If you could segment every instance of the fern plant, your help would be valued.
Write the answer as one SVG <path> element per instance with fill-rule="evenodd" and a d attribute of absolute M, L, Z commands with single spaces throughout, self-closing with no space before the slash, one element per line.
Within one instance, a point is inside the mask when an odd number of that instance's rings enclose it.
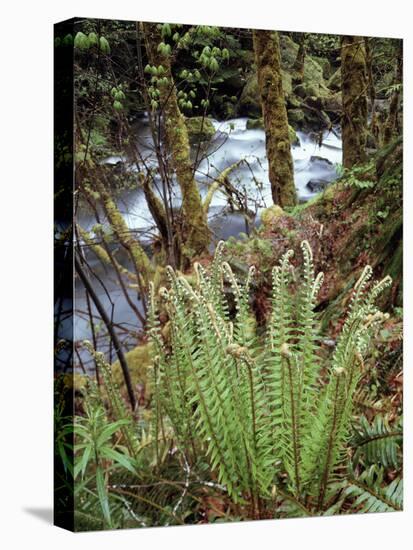
<path fill-rule="evenodd" d="M 300 271 L 292 265 L 293 251 L 289 250 L 273 270 L 272 309 L 265 336 L 257 336 L 249 304 L 249 293 L 255 270 L 252 266 L 244 282 L 239 281 L 223 258 L 223 243 L 219 243 L 210 271 L 195 263 L 196 282 L 192 287 L 186 278 L 167 268 L 169 288 L 161 288 L 157 297 L 151 287 L 150 334 L 155 352 L 153 373 L 156 419 L 154 426 L 156 441 L 167 428 L 173 431 L 177 444 L 189 461 L 195 462 L 198 454 L 207 455 L 210 467 L 236 504 L 249 503 L 252 517 L 262 517 L 282 493 L 300 509 L 321 513 L 328 508 L 330 489 L 339 477 L 346 455 L 347 444 L 350 437 L 354 395 L 363 372 L 363 359 L 375 328 L 387 317 L 375 307 L 376 297 L 392 283 L 389 276 L 377 283 L 371 283 L 372 269 L 367 265 L 355 286 L 346 319 L 336 346 L 327 366 L 321 363 L 315 306 L 323 280 L 323 274 L 315 274 L 312 253 L 308 241 L 301 244 L 303 260 Z M 167 313 L 170 322 L 161 330 L 157 312 L 160 307 Z M 322 366 L 327 375 L 321 376 Z"/>

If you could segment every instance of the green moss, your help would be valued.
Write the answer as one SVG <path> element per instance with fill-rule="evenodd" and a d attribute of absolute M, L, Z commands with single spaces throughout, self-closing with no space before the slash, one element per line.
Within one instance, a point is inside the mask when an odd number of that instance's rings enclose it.
<path fill-rule="evenodd" d="M 367 91 L 368 87 L 366 71 L 366 54 L 364 44 L 360 42 L 359 37 L 349 36 L 343 36 L 342 41 L 341 55 L 343 103 L 342 129 L 343 151 L 343 167 L 350 168 L 357 164 L 363 164 L 366 160 L 367 118 Z"/>
<path fill-rule="evenodd" d="M 326 60 L 321 61 L 323 67 L 315 56 L 305 55 L 303 82 L 304 85 L 311 86 L 316 93 L 306 95 L 315 95 L 320 96 L 328 93 L 323 73 L 327 68 L 328 61 Z M 291 70 L 296 60 L 299 48 L 299 45 L 294 42 L 288 35 L 280 35 L 280 45 L 282 65 L 283 70 Z"/>
<path fill-rule="evenodd" d="M 280 46 L 281 58 L 282 64 L 284 68 L 289 68 L 293 66 L 297 57 L 298 50 L 300 46 L 294 42 L 291 37 L 288 36 L 281 33 L 280 38 Z"/>
<path fill-rule="evenodd" d="M 338 113 L 342 111 L 342 94 L 341 92 L 337 92 L 323 98 L 322 101 L 322 107 L 325 111 L 329 112 Z"/>
<path fill-rule="evenodd" d="M 262 116 L 261 118 L 255 119 L 248 119 L 246 124 L 246 128 L 249 129 L 264 129 L 264 122 Z M 293 145 L 299 145 L 300 141 L 298 137 L 294 128 L 290 125 L 289 126 L 289 135 L 290 143 Z"/>
<path fill-rule="evenodd" d="M 338 68 L 332 75 L 327 82 L 327 87 L 331 90 L 337 91 L 341 90 L 341 68 Z"/>
<path fill-rule="evenodd" d="M 303 99 L 304 99 L 308 97 L 318 97 L 319 91 L 319 90 L 318 86 L 312 83 L 302 83 L 295 86 L 294 91 L 295 94 Z"/>
<path fill-rule="evenodd" d="M 302 102 L 297 96 L 293 95 L 291 95 L 288 99 L 288 108 L 298 108 L 301 106 Z"/>
<path fill-rule="evenodd" d="M 326 85 L 323 75 L 323 71 L 321 67 L 314 59 L 309 56 L 306 56 L 304 67 L 304 83 L 312 87 L 317 90 L 317 97 L 328 95 L 329 92 Z"/>
<path fill-rule="evenodd" d="M 215 134 L 215 130 L 214 126 L 212 122 L 209 118 L 198 117 L 185 118 L 185 123 L 188 133 L 189 141 L 192 143 L 198 143 L 204 141 L 210 141 Z"/>
<path fill-rule="evenodd" d="M 179 108 L 175 86 L 160 87 L 160 99 L 164 109 L 163 118 L 165 125 L 166 142 L 171 156 L 171 163 L 175 171 L 177 180 L 182 193 L 182 210 L 183 214 L 182 235 L 184 243 L 182 249 L 184 261 L 188 262 L 190 256 L 207 252 L 210 239 L 210 233 L 202 205 L 201 197 L 194 177 L 190 154 L 188 133 L 184 118 Z M 160 31 L 156 24 L 145 23 L 144 27 L 151 39 L 148 44 L 149 60 L 152 65 L 158 66 L 162 65 L 169 83 L 173 83 L 170 54 L 158 50 L 158 46 L 163 39 Z"/>
<path fill-rule="evenodd" d="M 245 84 L 240 97 L 239 104 L 240 113 L 248 116 L 257 117 L 261 116 L 262 112 L 260 95 L 258 85 L 257 76 L 255 70 L 246 80 Z"/>
<path fill-rule="evenodd" d="M 266 147 L 273 202 L 283 207 L 296 204 L 296 190 L 294 185 L 293 164 L 290 148 L 290 142 L 288 122 L 282 78 L 282 70 L 280 56 L 279 34 L 268 31 L 253 31 L 253 40 L 258 82 L 264 118 L 266 138 Z"/>
<path fill-rule="evenodd" d="M 282 216 L 286 215 L 285 211 L 281 207 L 277 205 L 272 205 L 271 207 L 267 208 L 262 212 L 261 217 L 261 221 L 264 226 L 268 229 L 270 229 L 274 227 Z"/>
<path fill-rule="evenodd" d="M 328 79 L 331 75 L 333 70 L 329 60 L 328 61 L 327 57 L 323 57 L 312 55 L 311 58 L 322 68 L 322 72 L 324 79 Z"/>
<path fill-rule="evenodd" d="M 262 116 L 261 118 L 255 119 L 248 119 L 246 124 L 246 128 L 249 129 L 264 129 L 264 124 Z"/>
<path fill-rule="evenodd" d="M 254 117 L 252 118 L 260 117 L 262 114 L 261 100 L 258 85 L 257 75 L 255 70 L 247 79 L 241 94 L 239 105 L 240 113 L 244 115 Z M 287 70 L 281 69 L 282 85 L 285 97 L 288 98 L 292 95 L 293 88 L 292 87 L 292 79 L 291 75 Z"/>
<path fill-rule="evenodd" d="M 381 149 L 378 153 L 376 159 L 376 172 L 378 177 L 385 183 L 393 180 L 402 178 L 403 164 L 403 138 L 400 136 Z"/>
<path fill-rule="evenodd" d="M 288 112 L 288 119 L 291 125 L 295 127 L 299 127 L 303 122 L 305 118 L 304 111 L 301 109 L 295 108 L 297 109 L 289 109 Z"/>
<path fill-rule="evenodd" d="M 289 135 L 290 143 L 293 145 L 300 145 L 300 141 L 298 137 L 294 128 L 290 125 L 289 126 Z"/>
<path fill-rule="evenodd" d="M 117 236 L 120 242 L 129 250 L 135 265 L 136 272 L 141 274 L 144 285 L 147 285 L 153 273 L 153 267 L 146 253 L 137 240 L 132 235 L 122 215 L 114 201 L 102 182 L 98 179 L 96 182 L 97 189 L 103 202 L 106 213 L 112 229 Z"/>
<path fill-rule="evenodd" d="M 151 356 L 152 350 L 152 344 L 146 344 L 137 347 L 126 353 L 126 360 L 130 373 L 133 386 L 135 389 L 137 384 L 141 384 L 145 386 L 146 390 L 146 395 L 150 394 L 150 380 L 149 371 L 152 365 L 152 360 Z M 124 379 L 121 367 L 119 361 L 115 361 L 112 366 L 112 374 L 114 382 L 120 387 L 123 387 L 124 383 Z"/>
<path fill-rule="evenodd" d="M 291 94 L 293 90 L 292 87 L 292 77 L 290 73 L 287 70 L 281 69 L 282 82 L 284 94 L 286 98 L 287 100 Z"/>

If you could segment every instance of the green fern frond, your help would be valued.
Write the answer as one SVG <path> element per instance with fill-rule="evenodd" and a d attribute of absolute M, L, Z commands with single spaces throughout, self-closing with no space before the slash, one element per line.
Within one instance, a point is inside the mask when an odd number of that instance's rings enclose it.
<path fill-rule="evenodd" d="M 382 472 L 373 466 L 358 478 L 352 479 L 349 485 L 345 490 L 345 495 L 352 500 L 351 511 L 360 513 L 375 512 L 381 512 L 402 511 L 403 507 L 403 480 L 399 478 L 394 479 L 391 483 L 385 486 L 382 485 Z"/>
<path fill-rule="evenodd" d="M 402 418 L 396 424 L 390 425 L 388 417 L 378 414 L 370 424 L 364 415 L 361 417 L 354 433 L 351 444 L 355 451 L 353 458 L 353 464 L 356 465 L 361 459 L 367 465 L 380 464 L 387 468 L 399 468 L 401 459 L 402 427 Z"/>

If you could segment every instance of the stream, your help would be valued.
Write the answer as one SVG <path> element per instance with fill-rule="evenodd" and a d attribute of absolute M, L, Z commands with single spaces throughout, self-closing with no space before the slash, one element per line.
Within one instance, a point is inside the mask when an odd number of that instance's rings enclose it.
<path fill-rule="evenodd" d="M 203 198 L 206 194 L 210 184 L 225 169 L 241 159 L 246 159 L 229 176 L 230 183 L 247 197 L 246 205 L 250 226 L 258 225 L 261 211 L 272 204 L 270 183 L 268 177 L 268 165 L 265 152 L 265 135 L 263 129 L 247 129 L 247 118 L 239 118 L 223 122 L 212 121 L 216 132 L 207 149 L 193 148 L 191 157 L 198 162 L 195 174 Z M 320 147 L 315 135 L 297 132 L 299 143 L 291 147 L 294 164 L 294 178 L 299 202 L 306 202 L 337 178 L 336 165 L 342 163 L 342 144 L 337 132 L 325 132 Z M 108 266 L 103 266 L 91 251 L 86 253 L 88 262 L 103 284 L 96 281 L 95 290 L 116 326 L 116 330 L 126 349 L 134 347 L 141 328 L 136 315 L 128 304 L 118 283 L 114 271 Z M 143 245 L 148 244 L 156 232 L 153 219 L 147 208 L 143 191 L 139 189 L 121 191 L 118 197 L 118 206 L 128 226 L 139 238 Z M 246 232 L 246 216 L 242 213 L 229 211 L 227 195 L 217 189 L 213 197 L 208 216 L 209 225 L 213 234 L 212 250 L 215 242 Z M 76 278 L 75 291 L 75 342 L 91 338 L 91 327 L 86 313 L 87 309 L 84 286 Z M 147 167 L 157 166 L 148 121 L 143 117 L 136 126 L 136 145 Z M 137 167 L 131 163 L 127 157 L 112 156 L 102 160 L 105 164 L 114 166 L 114 170 L 137 171 Z M 85 209 L 80 208 L 77 216 L 80 226 L 89 231 L 97 220 Z M 100 349 L 108 355 L 109 360 L 116 360 L 116 354 L 108 348 L 108 338 L 104 336 L 105 330 L 98 325 L 98 332 L 102 330 L 102 345 Z M 179 187 L 175 182 L 172 193 L 172 206 L 179 207 L 181 203 Z M 94 366 L 81 350 L 78 351 L 87 369 Z M 131 268 L 120 249 L 116 255 L 125 266 Z M 131 294 L 131 298 L 142 313 L 143 307 L 139 299 Z M 155 180 L 155 185 L 160 190 L 160 180 Z M 96 309 L 92 306 L 93 315 L 97 315 Z"/>

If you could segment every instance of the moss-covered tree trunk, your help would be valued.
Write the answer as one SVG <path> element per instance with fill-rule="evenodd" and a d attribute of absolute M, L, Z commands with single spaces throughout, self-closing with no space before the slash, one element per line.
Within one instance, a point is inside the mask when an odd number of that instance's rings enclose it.
<path fill-rule="evenodd" d="M 393 81 L 393 85 L 396 86 L 391 97 L 388 116 L 384 128 L 384 133 L 383 140 L 385 145 L 389 144 L 395 136 L 399 134 L 401 130 L 399 122 L 399 117 L 401 93 L 401 87 L 403 75 L 402 76 L 403 68 L 403 59 L 402 42 L 400 39 L 397 49 L 397 55 L 395 72 Z"/>
<path fill-rule="evenodd" d="M 287 114 L 282 83 L 279 38 L 277 33 L 259 30 L 253 32 L 253 39 L 258 82 L 261 99 L 266 139 L 266 149 L 269 167 L 269 177 L 271 184 L 273 202 L 283 207 L 296 204 L 296 192 L 294 182 L 293 162 L 291 154 Z"/>
<path fill-rule="evenodd" d="M 368 88 L 365 43 L 363 37 L 351 36 L 343 36 L 341 44 L 342 99 L 343 105 L 342 128 L 343 152 L 343 164 L 345 168 L 350 168 L 355 165 L 366 161 L 367 119 L 367 98 Z"/>
<path fill-rule="evenodd" d="M 297 33 L 297 43 L 299 44 L 299 48 L 297 54 L 294 64 L 292 68 L 295 73 L 293 76 L 295 83 L 303 83 L 306 51 L 306 33 Z"/>
<path fill-rule="evenodd" d="M 371 38 L 365 36 L 364 41 L 366 56 L 366 69 L 368 89 L 368 94 L 370 101 L 370 113 L 371 111 L 369 130 L 377 148 L 381 146 L 380 126 L 377 115 L 376 108 L 376 93 L 373 72 L 373 53 L 371 45 Z"/>
<path fill-rule="evenodd" d="M 185 246 L 184 256 L 203 253 L 207 250 L 210 240 L 210 234 L 199 191 L 194 177 L 194 173 L 190 157 L 190 148 L 185 120 L 179 109 L 174 81 L 172 76 L 170 55 L 158 51 L 158 45 L 163 41 L 159 30 L 156 24 L 143 23 L 149 62 L 156 67 L 163 66 L 165 74 L 165 80 L 157 83 L 160 94 L 159 101 L 167 148 L 171 156 L 173 168 L 182 193 L 183 235 Z"/>

